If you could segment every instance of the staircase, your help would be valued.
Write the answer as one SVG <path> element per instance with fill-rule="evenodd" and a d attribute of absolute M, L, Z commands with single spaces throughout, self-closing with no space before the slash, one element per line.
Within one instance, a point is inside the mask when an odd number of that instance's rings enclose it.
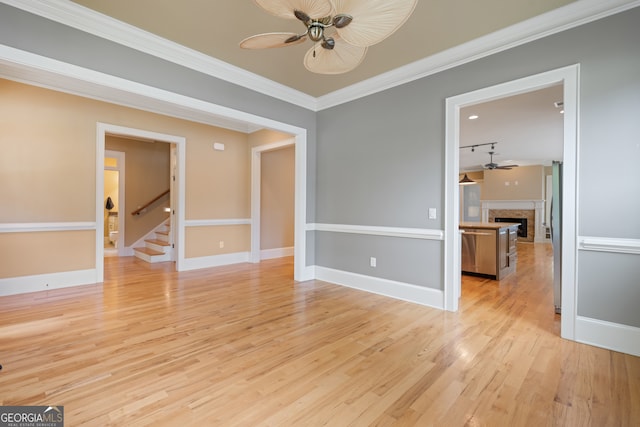
<path fill-rule="evenodd" d="M 154 263 L 172 261 L 172 249 L 169 236 L 170 232 L 170 222 L 168 219 L 160 228 L 154 231 L 154 238 L 146 240 L 144 240 L 146 246 L 138 248 L 134 248 L 134 255 L 140 259 L 150 263 Z"/>

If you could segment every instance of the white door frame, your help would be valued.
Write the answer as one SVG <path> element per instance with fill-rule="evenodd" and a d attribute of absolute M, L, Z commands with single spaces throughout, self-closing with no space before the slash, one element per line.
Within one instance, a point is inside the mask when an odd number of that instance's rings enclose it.
<path fill-rule="evenodd" d="M 528 92 L 563 83 L 564 107 L 563 170 L 562 263 L 562 296 L 561 337 L 575 340 L 575 328 L 577 313 L 577 228 L 578 156 L 579 65 L 577 64 L 452 97 L 446 99 L 445 188 L 445 208 L 448 213 L 445 217 L 445 259 L 444 286 L 445 310 L 457 311 L 460 294 L 460 257 L 459 210 L 459 191 L 458 178 L 459 174 L 460 110 L 465 107 L 505 97 Z"/>
<path fill-rule="evenodd" d="M 180 271 L 180 266 L 184 261 L 184 241 L 185 169 L 186 138 L 178 136 L 98 122 L 96 137 L 96 180 L 96 223 L 103 217 L 104 209 L 103 205 L 104 195 L 104 172 L 105 140 L 107 134 L 137 139 L 150 140 L 175 144 L 177 161 L 176 166 L 175 198 L 177 206 L 172 208 L 176 210 L 177 224 L 175 232 L 176 239 L 174 253 L 178 254 L 176 261 L 176 270 Z M 96 275 L 99 283 L 104 281 L 104 238 L 103 227 L 96 227 Z M 127 215 L 121 208 L 122 215 Z"/>
<path fill-rule="evenodd" d="M 224 128 L 231 124 L 241 123 L 246 132 L 264 128 L 295 135 L 295 201 L 295 246 L 294 279 L 300 281 L 313 279 L 315 275 L 313 266 L 306 266 L 307 200 L 307 129 L 287 123 L 189 97 L 59 61 L 39 55 L 0 45 L 0 60 L 3 69 L 1 74 L 7 78 L 20 75 L 21 82 L 125 106 L 144 111 L 161 112 L 165 115 Z M 180 204 L 178 213 L 178 240 L 176 244 L 179 254 L 176 267 L 178 271 L 183 271 L 184 249 L 184 200 L 185 142 L 167 141 L 177 143 L 179 148 L 179 180 Z M 105 126 L 114 132 L 122 128 L 114 125 L 98 124 L 96 168 L 100 173 L 96 178 L 96 201 L 104 193 L 103 184 L 104 138 Z M 93 223 L 96 230 L 96 269 L 91 271 L 91 278 L 81 281 L 88 283 L 102 282 L 104 278 L 103 240 L 101 224 Z M 94 220 L 102 223 L 101 213 Z"/>
<path fill-rule="evenodd" d="M 169 217 L 170 221 L 169 226 L 169 244 L 171 245 L 170 258 L 171 261 L 176 261 L 176 235 L 177 223 L 176 219 L 177 205 L 177 187 L 176 189 L 178 170 L 177 171 L 178 158 L 177 147 L 175 144 L 171 144 L 170 151 L 170 174 L 169 178 L 170 182 L 170 203 L 169 210 L 170 208 Z"/>
<path fill-rule="evenodd" d="M 262 153 L 275 150 L 294 145 L 296 145 L 296 141 L 293 137 L 279 142 L 253 147 L 251 151 L 251 245 L 250 262 L 257 263 L 261 261 L 261 169 L 261 157 Z M 297 254 L 295 249 L 299 243 L 294 237 L 294 258 Z M 296 189 L 294 194 L 295 198 L 296 207 L 298 203 L 298 190 Z M 299 230 L 294 230 L 294 236 L 295 236 Z M 295 179 L 296 187 L 299 179 Z M 295 167 L 297 176 L 298 167 Z M 297 149 L 296 151 L 296 160 L 297 158 Z"/>
<path fill-rule="evenodd" d="M 125 232 L 125 226 L 124 213 L 126 210 L 125 199 L 125 162 L 126 156 L 124 152 L 111 150 L 105 150 L 105 157 L 115 158 L 117 162 L 116 168 L 104 166 L 104 170 L 114 170 L 118 172 L 118 200 L 117 200 L 119 212 L 118 213 L 118 237 L 119 241 L 116 249 L 118 256 L 124 256 L 125 254 L 124 238 Z"/>

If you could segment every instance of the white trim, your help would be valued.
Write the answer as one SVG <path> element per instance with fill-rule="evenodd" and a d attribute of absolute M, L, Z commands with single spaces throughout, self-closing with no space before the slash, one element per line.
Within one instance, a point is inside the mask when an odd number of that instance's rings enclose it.
<path fill-rule="evenodd" d="M 586 251 L 611 252 L 616 253 L 640 255 L 640 239 L 614 238 L 591 237 L 585 236 L 579 236 L 579 249 Z"/>
<path fill-rule="evenodd" d="M 11 233 L 34 232 L 47 232 L 64 231 L 87 230 L 94 230 L 97 224 L 96 222 L 52 222 L 50 223 L 0 223 L 0 233 Z"/>
<path fill-rule="evenodd" d="M 301 206 L 301 199 L 306 197 L 306 175 L 306 144 L 300 143 L 299 138 L 290 138 L 273 143 L 257 146 L 251 149 L 251 239 L 250 262 L 257 263 L 262 258 L 260 249 L 261 223 L 261 173 L 262 153 L 281 149 L 293 145 L 295 150 L 294 169 L 294 198 L 295 208 L 294 217 L 299 219 L 294 220 L 294 249 L 302 244 L 306 239 L 304 224 L 306 223 L 306 204 Z M 302 269 L 300 265 L 294 272 L 295 280 L 300 280 Z M 294 253 L 294 257 L 303 256 L 303 252 Z"/>
<path fill-rule="evenodd" d="M 640 328 L 610 322 L 579 316 L 576 318 L 576 325 L 575 340 L 582 343 L 604 348 L 636 356 L 640 356 Z"/>
<path fill-rule="evenodd" d="M 390 227 L 354 225 L 332 224 L 313 223 L 307 225 L 307 231 L 320 231 L 357 234 L 407 238 L 431 240 L 444 240 L 444 234 L 443 230 L 426 229 L 418 228 Z"/>
<path fill-rule="evenodd" d="M 237 130 L 240 126 L 245 129 L 268 128 L 295 136 L 296 145 L 295 154 L 296 169 L 295 192 L 295 241 L 294 280 L 301 281 L 311 279 L 306 268 L 306 240 L 305 225 L 306 221 L 307 151 L 307 130 L 296 126 L 180 95 L 58 61 L 9 47 L 0 45 L 0 75 L 13 80 L 113 103 L 195 122 Z M 180 169 L 185 170 L 185 157 L 182 151 L 178 159 Z M 184 197 L 185 183 L 184 179 L 178 182 L 179 193 Z M 184 248 L 184 235 L 180 234 L 176 247 Z M 102 270 L 103 258 L 96 264 Z M 96 167 L 102 171 L 103 162 Z M 182 269 L 178 260 L 177 268 Z"/>
<path fill-rule="evenodd" d="M 251 218 L 241 219 L 213 219 L 191 220 L 185 220 L 185 227 L 211 226 L 217 226 L 240 225 L 251 225 Z"/>
<path fill-rule="evenodd" d="M 460 294 L 460 277 L 459 190 L 458 179 L 459 175 L 460 109 L 467 106 L 548 87 L 555 84 L 563 84 L 564 113 L 563 163 L 562 270 L 562 300 L 561 335 L 567 339 L 575 339 L 575 324 L 577 313 L 577 234 L 578 218 L 577 214 L 578 174 L 578 149 L 579 65 L 572 65 L 452 97 L 446 99 L 445 188 L 445 224 L 444 289 L 446 310 L 457 311 Z"/>
<path fill-rule="evenodd" d="M 239 253 L 234 253 L 201 257 L 189 258 L 185 259 L 182 266 L 182 271 L 188 271 L 192 270 L 216 267 L 249 262 L 249 252 L 237 252 Z"/>
<path fill-rule="evenodd" d="M 320 97 L 318 99 L 317 112 L 432 75 L 540 39 L 639 6 L 640 1 L 616 0 L 580 0 L 516 24 L 411 63 Z"/>
<path fill-rule="evenodd" d="M 307 218 L 307 131 L 302 129 L 295 137 L 295 181 L 294 196 L 295 202 L 294 225 L 294 279 L 298 281 L 310 280 L 314 276 L 308 276 L 308 270 L 306 267 L 306 231 L 305 229 Z"/>
<path fill-rule="evenodd" d="M 640 0 L 583 0 L 575 2 L 415 62 L 317 98 L 311 96 L 276 82 L 152 34 L 69 1 L 49 0 L 1 0 L 6 4 L 137 50 L 273 97 L 316 112 L 394 87 L 551 35 L 639 6 Z"/>
<path fill-rule="evenodd" d="M 143 84 L 63 62 L 0 44 L 0 76 L 8 79 L 102 101 L 177 118 L 248 133 L 257 129 L 269 128 L 295 134 L 299 128 L 269 119 Z"/>
<path fill-rule="evenodd" d="M 444 309 L 444 296 L 441 290 L 369 276 L 319 266 L 315 266 L 316 280 L 320 280 L 393 298 L 440 309 Z"/>
<path fill-rule="evenodd" d="M 180 271 L 184 256 L 184 235 L 185 189 L 184 185 L 186 173 L 185 167 L 186 147 L 186 138 L 152 131 L 98 122 L 96 128 L 96 220 L 102 219 L 104 208 L 103 204 L 104 196 L 104 163 L 106 135 L 124 136 L 128 138 L 151 140 L 175 144 L 177 148 L 177 161 L 176 174 L 177 206 L 175 207 L 177 222 L 176 232 L 177 239 L 173 253 L 177 253 L 176 262 L 176 270 Z M 99 276 L 99 282 L 104 280 L 104 234 L 101 227 L 96 227 L 96 266 Z M 127 255 L 133 251 L 138 242 L 134 243 L 133 247 L 124 248 L 124 236 L 121 236 L 122 242 L 119 254 Z M 155 227 L 154 231 L 162 225 Z"/>
<path fill-rule="evenodd" d="M 260 256 L 261 260 L 273 259 L 285 257 L 294 256 L 294 247 L 283 247 L 285 248 L 262 249 L 260 252 Z"/>
<path fill-rule="evenodd" d="M 215 58 L 163 38 L 70 1 L 48 0 L 1 0 L 9 5 L 85 32 L 197 71 L 208 75 L 314 111 L 317 101 L 314 97 Z"/>
<path fill-rule="evenodd" d="M 97 279 L 98 273 L 95 269 L 82 270 L 27 276 L 0 279 L 0 296 L 4 296 L 34 292 L 71 287 L 81 285 L 94 284 L 102 281 Z"/>

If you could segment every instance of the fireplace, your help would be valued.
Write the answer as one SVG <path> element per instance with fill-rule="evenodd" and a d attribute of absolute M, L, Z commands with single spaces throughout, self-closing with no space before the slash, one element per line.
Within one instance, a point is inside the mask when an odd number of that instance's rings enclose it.
<path fill-rule="evenodd" d="M 526 232 L 526 237 L 519 237 L 518 241 L 527 242 L 545 242 L 544 210 L 545 204 L 544 200 L 481 200 L 482 222 L 495 222 L 497 217 L 507 221 L 522 224 L 519 228 L 519 235 Z M 526 219 L 526 222 L 521 222 L 522 219 Z"/>
<path fill-rule="evenodd" d="M 523 238 L 527 238 L 528 234 L 528 222 L 527 218 L 517 218 L 495 217 L 494 222 L 516 223 L 521 224 L 517 232 L 517 236 Z"/>

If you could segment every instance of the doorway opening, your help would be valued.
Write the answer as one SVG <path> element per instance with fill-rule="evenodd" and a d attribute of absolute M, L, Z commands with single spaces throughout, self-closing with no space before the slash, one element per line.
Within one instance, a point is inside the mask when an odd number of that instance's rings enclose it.
<path fill-rule="evenodd" d="M 295 138 L 291 137 L 282 141 L 253 147 L 251 155 L 251 217 L 252 221 L 251 234 L 251 250 L 250 259 L 252 263 L 258 263 L 262 259 L 272 258 L 278 256 L 286 256 L 295 255 L 295 182 L 296 170 L 295 165 L 296 147 Z M 265 182 L 272 182 L 279 186 L 280 200 L 276 200 L 263 190 Z M 281 164 L 271 167 L 264 167 L 263 156 L 270 156 L 279 154 L 278 158 L 272 159 Z M 273 207 L 278 209 L 278 213 L 271 211 L 275 215 L 265 218 L 264 212 L 270 200 Z M 264 220 L 269 220 L 273 223 L 271 229 L 276 233 L 266 233 L 269 224 L 264 224 Z M 293 158 L 289 155 L 293 153 Z"/>
<path fill-rule="evenodd" d="M 553 163 L 563 160 L 563 110 L 557 106 L 563 105 L 563 84 L 557 84 L 540 89 L 466 106 L 461 109 L 459 164 L 460 172 L 474 178 L 460 186 L 461 221 L 466 228 L 488 222 L 520 224 L 517 230 L 517 245 L 505 246 L 490 263 L 485 253 L 488 249 L 479 247 L 481 240 L 473 237 L 467 228 L 462 237 L 462 270 L 465 274 L 461 284 L 471 288 L 475 282 L 467 279 L 471 272 L 500 270 L 499 280 L 521 276 L 529 259 L 524 253 L 535 255 L 538 261 L 535 265 L 548 267 L 550 278 L 561 270 L 560 258 L 548 257 L 556 263 L 546 261 L 547 253 L 541 250 L 533 251 L 526 244 L 550 246 L 555 256 L 561 246 L 558 236 L 548 240 L 546 228 L 558 229 L 557 224 L 551 224 L 544 212 L 554 198 L 550 191 L 545 191 L 545 178 L 553 175 Z M 538 296 L 539 302 L 530 298 L 529 302 L 551 307 L 551 302 L 545 303 L 547 296 L 542 293 L 531 293 Z M 553 290 L 559 289 L 559 276 L 554 279 Z M 492 247 L 498 240 L 489 238 L 486 244 Z M 461 286 L 461 296 L 470 295 L 465 288 Z M 559 301 L 559 291 L 554 296 L 554 300 Z M 542 275 L 538 283 L 547 282 Z M 561 218 L 557 215 L 552 218 L 556 222 Z M 507 236 L 501 231 L 500 237 Z"/>
<path fill-rule="evenodd" d="M 105 234 L 105 256 L 117 246 L 119 256 L 135 256 L 149 263 L 173 261 L 173 230 L 171 225 L 173 169 L 172 160 L 173 144 L 154 140 L 145 140 L 108 134 L 105 140 L 105 164 L 114 163 L 109 153 L 122 153 L 122 157 L 126 156 L 127 179 L 119 178 L 122 188 L 115 191 L 110 184 L 108 171 L 105 175 L 105 195 L 107 202 L 126 192 L 126 196 L 120 197 L 117 201 L 117 208 L 109 210 L 110 221 L 120 219 L 121 227 L 110 226 L 109 234 Z M 120 163 L 119 169 L 124 171 L 125 165 L 124 158 Z"/>
<path fill-rule="evenodd" d="M 460 166 L 461 112 L 463 108 L 506 97 L 534 91 L 556 85 L 562 85 L 564 105 L 563 126 L 563 154 L 564 170 L 562 187 L 573 191 L 564 191 L 562 195 L 563 213 L 561 218 L 562 226 L 562 239 L 565 243 L 562 248 L 562 303 L 561 334 L 564 338 L 575 339 L 575 326 L 577 314 L 575 305 L 576 237 L 577 210 L 575 189 L 577 180 L 577 131 L 578 81 L 579 67 L 574 65 L 449 98 L 446 101 L 446 162 L 445 203 L 448 214 L 445 219 L 445 281 L 444 285 L 445 309 L 457 312 L 461 288 L 461 254 L 459 226 L 459 180 Z"/>
<path fill-rule="evenodd" d="M 107 137 L 117 137 L 133 143 L 137 141 L 145 141 L 151 143 L 169 143 L 171 155 L 167 163 L 167 168 L 159 172 L 169 176 L 170 211 L 169 215 L 171 227 L 171 241 L 173 258 L 176 262 L 176 270 L 180 270 L 180 265 L 184 260 L 184 165 L 186 140 L 184 137 L 102 123 L 97 123 L 96 156 L 97 172 L 96 181 L 96 218 L 104 218 L 105 201 L 109 196 L 105 195 L 104 168 L 106 155 L 105 150 Z M 119 190 L 119 206 L 118 253 L 124 255 L 133 255 L 133 244 L 125 239 L 124 231 L 126 227 L 123 217 L 142 206 L 127 207 L 124 198 L 124 190 Z M 96 229 L 96 275 L 99 282 L 104 281 L 104 262 L 105 240 L 103 227 L 99 225 Z M 120 175 L 118 182 L 124 187 L 124 176 Z M 124 171 L 124 161 L 122 167 Z"/>
<path fill-rule="evenodd" d="M 122 256 L 124 246 L 120 236 L 124 236 L 124 217 L 120 213 L 120 208 L 124 206 L 125 192 L 125 153 L 120 151 L 105 150 L 104 173 L 104 193 L 105 197 L 104 204 L 104 256 Z"/>

